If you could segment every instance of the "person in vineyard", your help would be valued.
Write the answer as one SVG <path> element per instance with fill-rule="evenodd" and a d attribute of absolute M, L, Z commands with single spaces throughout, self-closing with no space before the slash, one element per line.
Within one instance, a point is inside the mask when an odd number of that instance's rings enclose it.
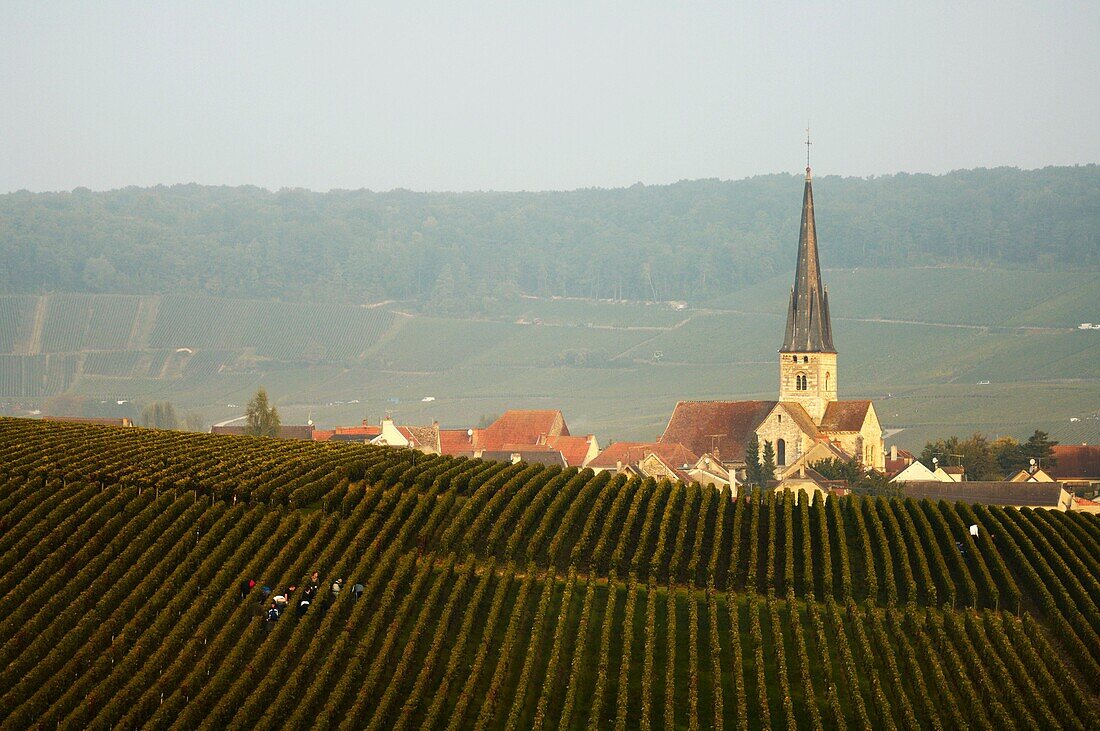
<path fill-rule="evenodd" d="M 308 610 L 310 605 L 310 601 L 304 597 L 298 604 L 297 612 L 297 616 L 300 618 L 305 615 Z"/>
<path fill-rule="evenodd" d="M 271 630 L 274 624 L 280 617 L 281 612 L 274 600 L 272 602 L 266 613 L 264 628 L 265 633 Z"/>
<path fill-rule="evenodd" d="M 364 586 L 360 583 L 354 584 L 352 589 L 353 599 L 357 601 L 362 595 L 364 591 Z"/>
<path fill-rule="evenodd" d="M 310 576 L 309 582 L 305 587 L 303 591 L 303 599 L 311 602 L 315 600 L 317 592 L 319 588 L 319 573 L 315 570 Z"/>

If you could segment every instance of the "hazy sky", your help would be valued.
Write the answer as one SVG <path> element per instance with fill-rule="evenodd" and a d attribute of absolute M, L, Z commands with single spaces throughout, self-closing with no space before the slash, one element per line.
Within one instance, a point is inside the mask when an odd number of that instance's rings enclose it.
<path fill-rule="evenodd" d="M 388 190 L 565 189 L 797 171 L 804 165 L 803 130 L 810 119 L 815 170 L 820 174 L 864 175 L 1006 165 L 1025 167 L 1100 162 L 1100 2 L 802 2 L 392 2 L 320 3 L 232 2 L 0 2 L 0 191 L 114 187 L 184 182 Z"/>

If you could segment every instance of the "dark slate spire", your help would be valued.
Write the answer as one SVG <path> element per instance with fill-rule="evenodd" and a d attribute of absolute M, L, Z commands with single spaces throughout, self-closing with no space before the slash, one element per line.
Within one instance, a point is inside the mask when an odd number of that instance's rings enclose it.
<path fill-rule="evenodd" d="M 791 353 L 814 352 L 836 353 L 832 338 L 827 291 L 821 281 L 814 215 L 811 176 L 810 168 L 807 166 L 795 282 L 791 292 L 784 342 L 780 352 Z"/>

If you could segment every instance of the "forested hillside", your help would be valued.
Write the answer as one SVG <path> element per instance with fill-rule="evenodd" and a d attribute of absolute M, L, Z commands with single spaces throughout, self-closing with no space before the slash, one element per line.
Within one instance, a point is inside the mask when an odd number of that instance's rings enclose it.
<path fill-rule="evenodd" d="M 339 728 L 846 728 L 1096 728 L 1100 703 L 1100 524 L 1095 516 L 879 499 L 837 498 L 809 503 L 771 496 L 733 501 L 713 489 L 534 465 L 485 463 L 375 447 L 239 438 L 0 419 L 0 569 L 8 611 L 0 622 L 0 727 Z M 316 570 L 321 594 L 302 612 L 265 619 L 262 584 L 301 597 Z M 338 577 L 346 588 L 330 598 L 328 584 Z"/>
<path fill-rule="evenodd" d="M 797 175 L 771 175 L 736 181 L 699 180 L 661 186 L 527 193 L 441 193 L 280 190 L 182 185 L 106 192 L 18 193 L 0 196 L 0 293 L 75 292 L 211 294 L 231 297 L 361 303 L 386 299 L 412 300 L 438 312 L 479 312 L 487 298 L 501 299 L 517 293 L 639 300 L 704 301 L 792 268 L 803 184 Z M 1100 267 L 1100 166 L 1030 170 L 1002 169 L 962 171 L 940 176 L 903 174 L 869 179 L 822 177 L 814 181 L 824 266 L 898 267 L 943 264 L 1075 270 Z"/>

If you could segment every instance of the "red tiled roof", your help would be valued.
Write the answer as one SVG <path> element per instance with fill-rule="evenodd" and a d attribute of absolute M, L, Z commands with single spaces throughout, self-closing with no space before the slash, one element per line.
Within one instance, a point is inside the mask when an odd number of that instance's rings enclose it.
<path fill-rule="evenodd" d="M 1057 445 L 1053 447 L 1053 456 L 1056 461 L 1055 465 L 1045 470 L 1057 479 L 1082 478 L 1100 479 L 1100 445 L 1083 445 Z"/>
<path fill-rule="evenodd" d="M 823 431 L 838 431 L 857 432 L 861 430 L 871 405 L 871 400 L 845 400 L 830 402 L 827 406 L 819 428 Z"/>
<path fill-rule="evenodd" d="M 606 447 L 589 462 L 588 466 L 595 468 L 615 468 L 620 463 L 624 465 L 629 464 L 629 454 L 631 449 L 645 446 L 647 443 L 637 442 L 616 442 Z"/>
<path fill-rule="evenodd" d="M 620 462 L 623 466 L 636 465 L 650 454 L 656 454 L 667 466 L 679 471 L 685 464 L 693 465 L 698 461 L 699 457 L 682 444 L 657 442 L 649 443 L 627 442 L 618 442 L 611 445 L 597 455 L 587 466 L 596 468 L 615 469 Z"/>
<path fill-rule="evenodd" d="M 743 461 L 747 444 L 757 428 L 779 402 L 773 401 L 680 401 L 676 406 L 664 433 L 659 439 L 659 443 L 677 443 L 698 454 L 718 452 L 718 458 L 727 463 Z"/>
<path fill-rule="evenodd" d="M 562 413 L 558 410 L 509 410 L 488 427 L 476 433 L 476 447 L 486 449 L 496 449 L 505 444 L 537 444 L 542 436 L 570 436 Z"/>
<path fill-rule="evenodd" d="M 353 435 L 358 435 L 372 437 L 380 435 L 382 431 L 381 426 L 366 425 L 361 426 L 345 427 L 336 426 L 334 430 L 334 434 Z"/>
<path fill-rule="evenodd" d="M 901 449 L 897 449 L 897 460 L 887 457 L 885 461 L 885 471 L 888 476 L 892 477 L 899 473 L 915 461 L 914 455 L 907 450 Z M 891 454 L 888 450 L 887 454 Z"/>
<path fill-rule="evenodd" d="M 1090 507 L 1096 506 L 1100 507 L 1100 502 L 1093 501 L 1093 500 L 1081 497 L 1074 497 L 1073 499 L 1076 504 L 1081 506 Z"/>
<path fill-rule="evenodd" d="M 545 442 L 548 446 L 561 452 L 568 466 L 584 466 L 584 462 L 587 457 L 593 435 L 581 436 L 569 436 L 559 435 L 546 437 Z"/>
<path fill-rule="evenodd" d="M 472 448 L 472 438 L 467 429 L 440 429 L 439 434 L 440 450 L 442 455 L 457 455 L 463 452 L 469 452 Z"/>
<path fill-rule="evenodd" d="M 335 435 L 336 431 L 334 430 L 320 430 L 314 429 L 312 436 L 313 441 L 328 441 Z"/>

